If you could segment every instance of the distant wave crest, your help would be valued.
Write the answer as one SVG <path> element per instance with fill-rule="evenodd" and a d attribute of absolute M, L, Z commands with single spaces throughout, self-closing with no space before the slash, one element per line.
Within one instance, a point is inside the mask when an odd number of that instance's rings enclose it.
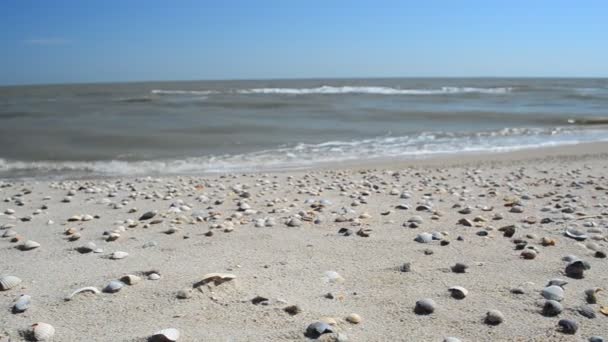
<path fill-rule="evenodd" d="M 320 87 L 308 88 L 261 88 L 239 89 L 227 90 L 223 92 L 211 90 L 168 90 L 156 89 L 151 91 L 152 94 L 159 95 L 201 95 L 224 94 L 235 94 L 250 95 L 254 94 L 297 95 L 303 95 L 324 94 L 329 95 L 352 94 L 387 95 L 433 95 L 466 94 L 508 94 L 514 89 L 510 87 L 481 88 L 477 87 L 443 87 L 435 89 L 403 89 L 390 87 L 376 86 L 331 86 L 325 85 Z"/>

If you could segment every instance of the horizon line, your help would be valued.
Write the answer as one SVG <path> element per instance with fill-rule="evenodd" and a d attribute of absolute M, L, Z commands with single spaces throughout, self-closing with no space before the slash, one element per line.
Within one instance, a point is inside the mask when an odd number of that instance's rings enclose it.
<path fill-rule="evenodd" d="M 169 79 L 163 80 L 155 79 L 139 80 L 117 81 L 86 81 L 64 82 L 36 83 L 20 83 L 4 84 L 0 83 L 0 88 L 8 87 L 54 86 L 71 85 L 97 85 L 120 84 L 162 83 L 185 82 L 228 82 L 251 81 L 275 81 L 318 80 L 370 80 L 393 79 L 608 79 L 608 76 L 392 76 L 388 77 L 376 76 L 364 76 L 362 77 L 287 77 L 265 78 L 223 78 L 179 79 Z"/>

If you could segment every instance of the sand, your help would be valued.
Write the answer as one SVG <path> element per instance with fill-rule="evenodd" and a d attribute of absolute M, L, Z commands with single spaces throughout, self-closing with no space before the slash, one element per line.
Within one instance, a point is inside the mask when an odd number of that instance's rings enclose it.
<path fill-rule="evenodd" d="M 51 181 L 47 180 L 3 181 L 0 186 L 0 226 L 12 223 L 20 239 L 0 238 L 0 274 L 22 278 L 21 285 L 0 293 L 0 336 L 10 336 L 10 341 L 22 341 L 31 324 L 44 321 L 55 327 L 54 341 L 144 341 L 158 330 L 171 327 L 180 330 L 180 341 L 304 341 L 306 326 L 327 316 L 336 320 L 338 334 L 323 334 L 320 340 L 377 341 L 441 341 L 450 335 L 465 341 L 583 341 L 594 335 L 608 337 L 608 317 L 598 311 L 601 305 L 608 305 L 608 293 L 599 292 L 599 304 L 585 304 L 585 289 L 608 286 L 608 260 L 595 257 L 596 250 L 608 251 L 608 161 L 605 143 L 496 155 L 475 155 L 410 162 L 325 167 L 309 171 L 173 177 Z M 558 317 L 543 317 L 541 291 L 552 278 L 566 279 L 564 310 Z M 139 275 L 142 280 L 115 293 L 81 294 L 68 301 L 63 299 L 78 287 L 94 286 L 102 290 L 109 282 L 127 274 Z M 573 254 L 591 264 L 583 279 L 572 279 L 563 273 L 567 263 L 561 258 Z M 234 274 L 237 278 L 218 285 L 198 285 L 205 274 L 214 272 Z M 539 252 L 535 260 L 522 259 L 512 239 L 524 239 Z M 433 299 L 438 307 L 430 316 L 413 313 L 417 299 Z M 24 313 L 10 313 L 13 302 L 21 293 L 32 296 L 32 303 Z M 424 244 L 413 241 L 422 232 L 444 232 L 445 246 L 439 240 Z M 566 318 L 575 320 L 580 327 L 574 336 L 561 333 L 557 321 Z M 495 309 L 503 313 L 505 321 L 495 326 L 483 323 L 487 311 Z M 564 236 L 566 227 L 577 227 L 590 236 L 582 243 Z M 460 300 L 452 298 L 447 288 L 460 285 L 468 289 L 468 296 Z M 103 252 L 82 254 L 75 249 L 93 241 Z M 157 224 L 137 220 L 144 212 L 156 210 Z M 592 319 L 581 316 L 576 308 L 589 305 L 598 316 Z M 418 228 L 405 227 L 403 223 L 416 214 L 424 220 Z M 26 239 L 38 242 L 41 247 L 27 251 L 17 249 Z M 290 227 L 285 223 L 302 211 L 306 212 L 300 226 Z M 341 227 L 355 232 L 367 228 L 368 237 L 338 234 Z M 517 224 L 513 238 L 503 237 L 500 227 Z M 99 217 L 88 221 L 68 222 L 69 217 L 86 214 Z M 458 223 L 463 217 L 471 221 L 479 215 L 486 219 L 468 227 Z M 331 282 L 324 278 L 327 271 L 336 271 L 344 281 Z M 274 218 L 274 226 L 255 227 L 256 219 Z M 72 242 L 63 232 L 74 227 L 82 237 Z M 449 268 L 459 261 L 470 267 L 460 275 Z M 117 261 L 107 258 L 115 251 L 128 252 L 128 257 Z M 345 318 L 354 312 L 363 319 L 358 325 L 347 322 Z M 115 230 L 121 237 L 108 243 L 103 233 Z M 296 304 L 302 311 L 292 316 L 283 309 Z M 556 246 L 542 246 L 542 237 L 554 239 Z M 510 212 L 512 203 L 521 203 L 522 213 Z M 249 203 L 250 211 L 239 211 L 238 201 Z M 411 272 L 399 272 L 400 265 L 411 262 Z M 313 207 L 321 199 L 331 202 L 315 211 Z M 191 293 L 191 298 L 177 299 L 179 290 Z M 162 278 L 150 281 L 147 275 L 154 270 Z M 251 302 L 257 295 L 268 299 L 256 305 Z M 430 205 L 431 211 L 415 211 L 422 204 Z M 469 206 L 471 214 L 461 214 L 457 211 Z M 399 198 L 402 192 L 411 193 L 411 198 Z M 396 209 L 398 204 L 407 204 L 409 209 Z M 550 218 L 553 222 L 540 224 L 542 218 Z M 138 224 L 129 229 L 128 218 Z M 143 248 L 153 240 L 158 245 Z M 504 216 L 499 220 L 491 219 L 497 214 Z M 511 293 L 517 287 L 525 293 Z M 341 216 L 348 221 L 335 222 Z"/>

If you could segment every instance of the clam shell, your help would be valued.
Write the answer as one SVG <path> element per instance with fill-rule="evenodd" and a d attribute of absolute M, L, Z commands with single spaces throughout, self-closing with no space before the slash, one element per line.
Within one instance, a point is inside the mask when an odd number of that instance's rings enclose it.
<path fill-rule="evenodd" d="M 22 281 L 21 279 L 15 276 L 7 275 L 5 276 L 1 276 L 0 279 L 0 290 L 5 291 L 15 287 L 21 283 Z"/>
<path fill-rule="evenodd" d="M 76 250 L 81 253 L 88 253 L 94 251 L 97 247 L 94 242 L 89 242 L 84 245 L 77 248 Z"/>
<path fill-rule="evenodd" d="M 334 331 L 332 327 L 328 324 L 323 322 L 314 322 L 307 327 L 305 335 L 310 338 L 316 339 L 322 335 L 323 334 L 327 333 L 331 333 Z"/>
<path fill-rule="evenodd" d="M 36 323 L 31 326 L 32 332 L 33 338 L 34 336 L 35 341 L 47 341 L 51 339 L 55 333 L 55 328 L 51 325 L 47 323 L 39 322 L 37 323 Z"/>
<path fill-rule="evenodd" d="M 15 302 L 13 306 L 13 313 L 20 313 L 26 311 L 29 307 L 31 303 L 31 296 L 27 295 L 21 295 Z"/>
<path fill-rule="evenodd" d="M 157 332 L 149 338 L 149 341 L 154 342 L 174 342 L 178 340 L 180 336 L 180 334 L 178 330 L 174 328 L 166 328 L 168 329 L 164 329 Z"/>
<path fill-rule="evenodd" d="M 347 321 L 354 324 L 359 324 L 362 320 L 362 319 L 358 314 L 354 313 L 352 313 L 345 318 L 346 320 Z"/>
<path fill-rule="evenodd" d="M 100 294 L 101 292 L 100 290 L 95 287 L 82 287 L 84 288 L 80 288 L 74 291 L 64 299 L 67 301 L 70 301 L 75 295 L 86 292 L 90 292 L 96 294 Z"/>
<path fill-rule="evenodd" d="M 573 228 L 567 228 L 565 231 L 565 236 L 569 237 L 578 241 L 583 241 L 587 239 L 588 237 L 587 235 L 582 232 L 577 230 Z"/>
<path fill-rule="evenodd" d="M 119 278 L 121 279 L 119 280 L 128 285 L 134 285 L 140 282 L 141 281 L 141 277 L 135 275 L 129 274 Z"/>
<path fill-rule="evenodd" d="M 2 237 L 6 238 L 9 237 L 13 237 L 17 235 L 17 232 L 11 229 L 7 229 L 3 234 Z"/>
<path fill-rule="evenodd" d="M 542 314 L 550 317 L 559 315 L 563 310 L 563 306 L 557 301 L 553 300 L 547 300 L 544 304 L 542 311 Z"/>
<path fill-rule="evenodd" d="M 125 284 L 123 282 L 116 280 L 112 280 L 103 290 L 104 292 L 109 293 L 115 293 L 119 291 L 123 288 Z"/>
<path fill-rule="evenodd" d="M 26 251 L 38 248 L 41 246 L 40 243 L 37 242 L 32 240 L 28 240 L 24 242 L 20 247 L 21 250 Z"/>
<path fill-rule="evenodd" d="M 574 334 L 576 333 L 578 329 L 578 325 L 575 321 L 568 319 L 563 319 L 558 322 L 558 324 L 561 328 L 561 331 L 566 334 Z"/>
<path fill-rule="evenodd" d="M 421 243 L 430 243 L 433 239 L 433 235 L 428 233 L 421 233 L 416 236 L 415 241 Z"/>
<path fill-rule="evenodd" d="M 491 310 L 486 313 L 485 322 L 490 325 L 496 325 L 500 324 L 505 320 L 504 316 L 500 311 L 496 310 Z"/>
<path fill-rule="evenodd" d="M 461 299 L 465 298 L 468 294 L 468 290 L 466 288 L 459 286 L 453 286 L 448 289 L 450 292 L 453 298 L 457 299 Z"/>
<path fill-rule="evenodd" d="M 558 302 L 563 300 L 564 296 L 564 291 L 562 287 L 556 285 L 552 285 L 543 289 L 541 294 L 545 299 L 558 301 Z"/>
<path fill-rule="evenodd" d="M 422 299 L 416 302 L 414 310 L 416 314 L 423 315 L 428 315 L 434 312 L 436 308 L 436 306 L 435 302 L 431 299 L 425 298 L 427 299 Z"/>
<path fill-rule="evenodd" d="M 110 257 L 110 259 L 115 260 L 123 259 L 127 257 L 129 254 L 126 252 L 121 251 L 117 251 L 113 253 L 112 253 Z"/>

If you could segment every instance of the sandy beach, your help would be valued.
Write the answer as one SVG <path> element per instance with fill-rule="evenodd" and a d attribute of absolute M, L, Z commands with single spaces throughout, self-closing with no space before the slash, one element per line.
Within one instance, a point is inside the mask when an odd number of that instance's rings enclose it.
<path fill-rule="evenodd" d="M 151 178 L 43 181 L 4 181 L 0 183 L 0 245 L 1 275 L 18 277 L 22 282 L 0 292 L 0 341 L 32 340 L 32 324 L 43 322 L 54 327 L 53 341 L 145 341 L 161 329 L 177 328 L 181 341 L 304 341 L 312 337 L 324 341 L 442 341 L 450 336 L 464 341 L 586 341 L 593 336 L 608 336 L 607 293 L 593 290 L 606 287 L 608 272 L 606 261 L 607 243 L 608 189 L 606 144 L 595 144 L 494 155 L 471 156 L 413 162 L 332 168 L 295 172 Z M 550 283 L 563 289 L 557 308 L 547 307 L 542 292 Z M 568 331 L 558 324 L 563 319 L 575 321 L 577 331 Z M 583 277 L 565 269 L 571 262 L 582 267 Z M 431 307 L 416 308 L 417 300 L 432 299 Z M 21 302 L 18 310 L 13 307 L 21 295 L 31 296 Z M 306 328 L 317 321 L 320 335 Z M 77 288 L 96 287 L 76 294 L 66 300 Z M 457 263 L 464 264 L 464 273 L 454 267 Z M 565 235 L 566 228 L 577 240 Z"/>

